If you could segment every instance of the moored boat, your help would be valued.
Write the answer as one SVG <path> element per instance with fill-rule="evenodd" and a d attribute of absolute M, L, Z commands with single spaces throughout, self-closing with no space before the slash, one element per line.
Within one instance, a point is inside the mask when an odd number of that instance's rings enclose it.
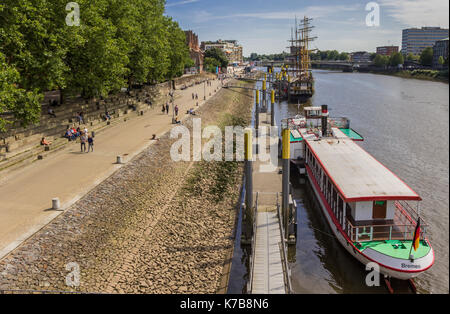
<path fill-rule="evenodd" d="M 329 118 L 326 106 L 305 108 L 304 115 L 284 120 L 284 126 L 289 126 L 291 133 L 291 159 L 302 162 L 309 182 L 323 213 L 335 236 L 347 251 L 363 264 L 374 262 L 379 265 L 380 272 L 387 276 L 405 280 L 413 278 L 431 267 L 434 262 L 434 252 L 426 236 L 427 224 L 420 218 L 420 227 L 418 229 L 420 196 L 398 177 L 361 147 L 357 142 L 363 140 L 359 134 L 350 128 L 348 118 Z M 417 206 L 411 206 L 414 201 Z"/>

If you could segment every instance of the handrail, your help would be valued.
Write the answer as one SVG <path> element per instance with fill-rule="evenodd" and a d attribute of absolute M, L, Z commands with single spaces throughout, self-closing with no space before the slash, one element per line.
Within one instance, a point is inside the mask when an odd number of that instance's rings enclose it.
<path fill-rule="evenodd" d="M 253 275 L 254 265 L 254 261 L 256 246 L 256 237 L 257 227 L 256 229 L 257 216 L 258 200 L 259 192 L 256 192 L 255 207 L 255 209 L 253 213 L 253 224 L 252 228 L 253 230 L 252 235 L 251 246 L 252 252 L 249 259 L 249 266 L 250 270 L 249 273 L 249 279 L 247 285 L 247 293 L 251 293 L 253 286 L 252 288 Z"/>
<path fill-rule="evenodd" d="M 382 240 L 390 240 L 394 239 L 401 240 L 411 240 L 413 237 L 413 235 L 416 225 L 415 223 L 403 224 L 366 224 L 362 225 L 354 226 L 348 218 L 346 218 L 347 228 L 347 235 L 350 237 L 351 241 L 358 241 L 365 242 L 363 241 Z M 421 238 L 426 234 L 426 228 L 421 228 Z M 366 238 L 360 239 L 360 237 L 368 237 Z"/>
<path fill-rule="evenodd" d="M 292 289 L 290 277 L 290 269 L 288 263 L 286 246 L 285 245 L 286 239 L 285 241 L 284 232 L 282 221 L 283 221 L 282 216 L 280 212 L 279 198 L 279 194 L 277 191 L 277 205 L 276 203 L 277 209 L 277 213 L 278 217 L 281 236 L 280 247 L 280 251 L 282 259 L 282 264 L 284 269 L 283 273 L 284 277 L 285 287 L 287 294 L 291 294 L 292 293 Z"/>

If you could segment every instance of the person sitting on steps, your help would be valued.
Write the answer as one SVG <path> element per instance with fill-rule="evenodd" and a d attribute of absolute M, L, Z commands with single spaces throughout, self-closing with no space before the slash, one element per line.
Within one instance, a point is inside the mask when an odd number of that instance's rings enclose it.
<path fill-rule="evenodd" d="M 51 142 L 46 140 L 44 136 L 41 140 L 41 143 L 39 144 L 46 146 L 50 145 L 51 143 Z"/>

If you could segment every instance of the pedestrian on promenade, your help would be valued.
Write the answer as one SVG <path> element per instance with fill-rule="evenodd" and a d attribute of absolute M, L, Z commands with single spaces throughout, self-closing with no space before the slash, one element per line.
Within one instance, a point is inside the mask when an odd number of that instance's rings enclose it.
<path fill-rule="evenodd" d="M 193 94 L 192 92 L 192 98 L 194 101 L 195 96 L 194 92 Z"/>
<path fill-rule="evenodd" d="M 87 138 L 86 134 L 82 133 L 81 138 L 80 136 L 81 148 L 81 152 L 84 152 L 82 151 L 86 152 L 86 143 L 88 139 Z"/>
<path fill-rule="evenodd" d="M 198 94 L 196 92 L 195 97 L 195 99 L 198 99 Z"/>
<path fill-rule="evenodd" d="M 165 111 L 165 106 L 166 105 L 162 104 L 162 113 L 166 112 Z"/>
<path fill-rule="evenodd" d="M 179 109 L 177 105 L 176 105 L 174 109 L 175 109 L 175 115 L 178 116 L 178 111 Z"/>
<path fill-rule="evenodd" d="M 92 148 L 92 152 L 93 152 L 94 140 L 92 136 L 89 136 L 88 139 L 88 153 Z"/>
<path fill-rule="evenodd" d="M 169 104 L 167 101 L 166 106 L 166 113 L 168 116 L 169 110 Z"/>
<path fill-rule="evenodd" d="M 79 120 L 80 125 L 81 124 L 84 124 L 84 116 L 83 112 L 80 112 L 78 116 Z"/>
<path fill-rule="evenodd" d="M 56 116 L 53 110 L 54 109 L 49 108 L 48 110 L 48 114 L 56 118 Z"/>

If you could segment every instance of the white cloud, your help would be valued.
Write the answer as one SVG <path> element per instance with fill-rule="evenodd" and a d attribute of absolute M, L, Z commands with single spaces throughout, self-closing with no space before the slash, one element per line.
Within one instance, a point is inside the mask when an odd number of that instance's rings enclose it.
<path fill-rule="evenodd" d="M 307 7 L 303 10 L 297 11 L 289 11 L 267 12 L 244 13 L 240 13 L 229 16 L 230 17 L 243 17 L 265 19 L 274 19 L 281 20 L 288 19 L 292 20 L 296 16 L 300 19 L 304 16 L 311 18 L 322 18 L 330 16 L 335 16 L 340 13 L 347 11 L 355 11 L 360 9 L 358 5 L 351 7 L 340 5 L 332 5 L 330 6 L 311 6 Z"/>
<path fill-rule="evenodd" d="M 167 2 L 166 7 L 170 7 L 182 5 L 187 4 L 198 2 L 200 0 L 186 0 L 182 1 L 173 3 L 168 3 Z"/>
<path fill-rule="evenodd" d="M 447 0 L 380 0 L 380 11 L 382 15 L 384 10 L 386 10 L 388 15 L 392 17 L 400 23 L 408 27 L 435 26 L 440 26 L 447 29 L 449 25 L 449 1 Z"/>

